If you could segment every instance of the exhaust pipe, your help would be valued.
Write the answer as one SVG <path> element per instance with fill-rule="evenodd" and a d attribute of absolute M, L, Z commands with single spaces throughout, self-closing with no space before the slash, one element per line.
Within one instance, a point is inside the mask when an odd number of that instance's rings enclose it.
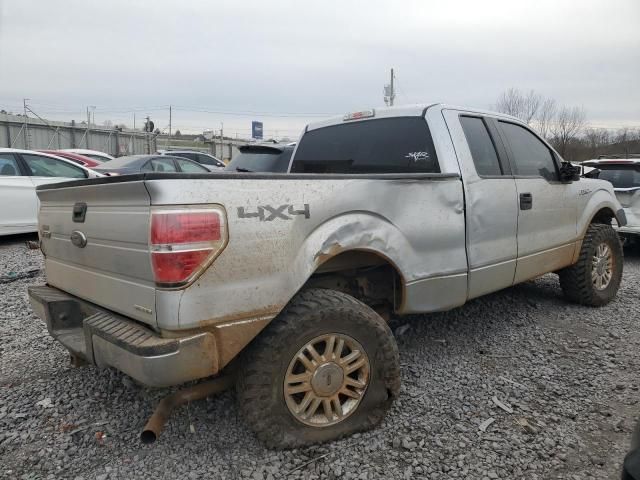
<path fill-rule="evenodd" d="M 146 424 L 140 436 L 140 440 L 145 444 L 150 444 L 156 441 L 163 429 L 173 410 L 179 406 L 189 402 L 202 399 L 212 395 L 217 394 L 229 388 L 233 385 L 233 377 L 228 375 L 219 377 L 208 382 L 203 383 L 181 390 L 169 395 L 160 401 L 154 412 Z"/>

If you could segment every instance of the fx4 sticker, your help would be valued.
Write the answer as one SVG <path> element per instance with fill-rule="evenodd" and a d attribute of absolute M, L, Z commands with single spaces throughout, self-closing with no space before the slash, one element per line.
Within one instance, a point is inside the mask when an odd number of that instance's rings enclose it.
<path fill-rule="evenodd" d="M 249 218 L 259 218 L 260 221 L 272 221 L 276 219 L 288 220 L 292 220 L 295 215 L 303 215 L 305 219 L 310 219 L 310 209 L 309 204 L 303 204 L 303 208 L 299 210 L 296 210 L 293 205 L 286 204 L 277 207 L 269 206 L 271 205 L 258 206 L 255 212 L 248 211 L 245 207 L 238 207 L 237 211 L 238 215 L 238 218 L 244 219 Z"/>

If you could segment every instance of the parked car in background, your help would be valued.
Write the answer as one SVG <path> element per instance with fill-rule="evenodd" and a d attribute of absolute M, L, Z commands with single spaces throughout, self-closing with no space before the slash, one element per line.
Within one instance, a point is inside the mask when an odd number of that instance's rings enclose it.
<path fill-rule="evenodd" d="M 101 162 L 112 161 L 115 157 L 112 156 L 104 152 L 94 150 L 74 148 L 75 149 L 64 149 L 61 151 L 76 153 L 90 158 Z"/>
<path fill-rule="evenodd" d="M 0 235 L 35 232 L 37 228 L 38 199 L 35 190 L 38 185 L 68 180 L 93 178 L 101 175 L 89 169 L 65 159 L 44 153 L 27 150 L 0 148 Z"/>
<path fill-rule="evenodd" d="M 210 171 L 218 171 L 226 166 L 224 162 L 211 154 L 190 150 L 168 150 L 159 152 L 162 155 L 168 155 L 176 157 L 180 157 L 190 159 L 203 165 Z"/>
<path fill-rule="evenodd" d="M 240 153 L 229 163 L 225 169 L 226 171 L 243 172 L 265 172 L 284 173 L 288 171 L 289 163 L 293 152 L 295 148 L 295 143 L 285 145 L 279 144 L 252 144 L 239 147 Z"/>
<path fill-rule="evenodd" d="M 59 157 L 64 158 L 78 164 L 90 168 L 97 167 L 103 163 L 102 161 L 98 161 L 92 158 L 75 153 L 61 150 L 38 150 L 39 152 L 46 153 Z"/>
<path fill-rule="evenodd" d="M 120 157 L 96 168 L 95 171 L 109 176 L 116 175 L 122 175 L 149 172 L 182 173 L 209 173 L 209 170 L 199 163 L 185 158 L 174 156 L 155 154 L 157 155 L 136 155 Z"/>
<path fill-rule="evenodd" d="M 618 226 L 618 233 L 625 242 L 640 244 L 640 155 L 634 155 L 629 158 L 600 158 L 596 160 L 589 160 L 582 163 L 585 167 L 592 167 L 593 169 L 584 175 L 588 178 L 596 178 L 609 181 L 613 185 L 615 194 L 624 209 L 627 220 L 627 226 Z"/>

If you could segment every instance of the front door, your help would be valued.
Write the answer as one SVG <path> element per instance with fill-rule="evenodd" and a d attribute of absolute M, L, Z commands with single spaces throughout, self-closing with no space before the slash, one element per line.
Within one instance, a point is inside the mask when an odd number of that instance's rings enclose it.
<path fill-rule="evenodd" d="M 555 271 L 571 264 L 575 250 L 575 245 L 577 234 L 577 198 L 574 185 L 561 183 L 559 179 L 558 163 L 551 149 L 529 129 L 515 123 L 499 120 L 497 123 L 509 155 L 511 166 L 515 180 L 518 198 L 518 258 L 514 283 L 518 283 L 551 271 Z"/>

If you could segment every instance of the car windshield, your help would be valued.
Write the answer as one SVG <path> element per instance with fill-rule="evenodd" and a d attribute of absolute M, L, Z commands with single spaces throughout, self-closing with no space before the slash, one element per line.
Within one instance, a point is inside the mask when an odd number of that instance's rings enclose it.
<path fill-rule="evenodd" d="M 640 188 L 640 166 L 635 167 L 631 166 L 626 167 L 617 165 L 615 166 L 598 166 L 599 171 L 588 176 L 609 181 L 616 188 Z"/>
<path fill-rule="evenodd" d="M 282 151 L 270 148 L 257 148 L 243 151 L 228 164 L 225 170 L 230 171 L 270 172 L 279 173 L 287 172 L 291 155 L 294 149 L 286 149 Z"/>

